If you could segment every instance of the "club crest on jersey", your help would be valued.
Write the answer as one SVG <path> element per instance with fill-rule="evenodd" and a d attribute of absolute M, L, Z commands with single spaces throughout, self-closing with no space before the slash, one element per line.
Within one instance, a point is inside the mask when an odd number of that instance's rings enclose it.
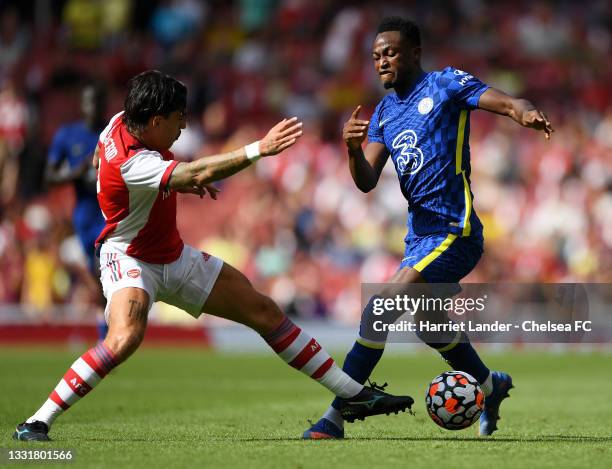
<path fill-rule="evenodd" d="M 127 273 L 128 277 L 133 278 L 138 278 L 140 275 L 140 270 L 138 269 L 131 269 L 127 271 Z"/>
<path fill-rule="evenodd" d="M 417 146 L 417 134 L 411 129 L 405 130 L 396 136 L 392 143 L 393 148 L 400 151 L 400 155 L 396 159 L 396 163 L 399 171 L 403 174 L 413 174 L 419 171 L 423 164 L 424 157 L 422 151 Z"/>
<path fill-rule="evenodd" d="M 429 97 L 424 97 L 418 104 L 418 109 L 419 113 L 423 115 L 429 113 L 433 108 L 433 99 Z"/>

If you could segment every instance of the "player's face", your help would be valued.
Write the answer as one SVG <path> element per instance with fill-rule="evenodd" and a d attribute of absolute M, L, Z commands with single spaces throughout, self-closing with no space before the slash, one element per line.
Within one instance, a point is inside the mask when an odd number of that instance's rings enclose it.
<path fill-rule="evenodd" d="M 404 83 L 411 74 L 412 68 L 412 64 L 409 58 L 411 50 L 407 50 L 408 46 L 401 40 L 401 35 L 399 31 L 387 31 L 381 33 L 376 36 L 373 47 L 372 54 L 376 70 L 384 87 L 387 89 L 393 88 Z"/>
<path fill-rule="evenodd" d="M 105 99 L 101 92 L 97 91 L 93 86 L 88 86 L 82 91 L 81 102 L 81 109 L 84 117 L 87 121 L 94 122 L 97 120 L 101 120 L 105 111 Z"/>
<path fill-rule="evenodd" d="M 179 138 L 182 129 L 186 128 L 186 115 L 184 111 L 175 111 L 170 113 L 167 117 L 161 116 L 154 116 L 152 124 L 156 134 L 157 146 L 159 149 L 166 150 L 170 148 L 175 141 Z"/>

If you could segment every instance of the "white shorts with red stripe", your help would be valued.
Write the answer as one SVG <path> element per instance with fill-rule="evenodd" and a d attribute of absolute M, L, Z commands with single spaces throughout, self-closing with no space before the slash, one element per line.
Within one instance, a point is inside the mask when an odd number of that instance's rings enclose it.
<path fill-rule="evenodd" d="M 174 262 L 167 264 L 150 264 L 124 254 L 112 247 L 112 243 L 104 243 L 100 250 L 100 276 L 104 294 L 107 300 L 105 315 L 107 319 L 112 296 L 116 291 L 128 287 L 134 287 L 144 289 L 149 295 L 149 309 L 154 301 L 162 301 L 180 308 L 196 318 L 200 316 L 204 304 L 214 286 L 224 262 L 218 258 L 202 252 L 186 244 L 179 258 Z"/>

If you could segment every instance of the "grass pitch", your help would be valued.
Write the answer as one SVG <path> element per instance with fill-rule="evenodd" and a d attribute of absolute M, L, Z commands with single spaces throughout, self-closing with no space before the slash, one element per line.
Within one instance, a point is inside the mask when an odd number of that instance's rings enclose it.
<path fill-rule="evenodd" d="M 26 449 L 72 449 L 76 455 L 71 467 L 226 467 L 332 468 L 349 467 L 472 467 L 519 468 L 612 467 L 612 402 L 609 353 L 574 354 L 516 353 L 482 354 L 490 366 L 512 373 L 516 387 L 502 407 L 499 431 L 489 440 L 476 437 L 476 425 L 464 431 L 452 432 L 440 429 L 428 418 L 424 406 L 425 385 L 446 366 L 435 354 L 428 351 L 411 355 L 385 355 L 374 375 L 374 380 L 390 382 L 389 392 L 405 392 L 415 397 L 415 417 L 407 414 L 375 417 L 348 426 L 345 441 L 303 441 L 299 438 L 311 419 L 316 420 L 331 400 L 327 391 L 288 367 L 274 355 L 225 355 L 188 349 L 143 349 L 110 375 L 92 393 L 61 417 L 50 432 L 54 442 L 34 445 L 10 440 L 14 425 L 33 413 L 78 354 L 59 349 L 34 349 L 0 348 L 0 447 Z M 341 361 L 343 354 L 334 354 Z"/>

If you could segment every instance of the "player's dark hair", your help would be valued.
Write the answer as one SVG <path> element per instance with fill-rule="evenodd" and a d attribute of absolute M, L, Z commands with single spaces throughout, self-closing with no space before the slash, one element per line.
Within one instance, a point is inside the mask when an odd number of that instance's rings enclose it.
<path fill-rule="evenodd" d="M 399 31 L 403 41 L 407 41 L 414 46 L 421 46 L 421 39 L 420 30 L 416 23 L 400 17 L 394 16 L 383 18 L 378 28 L 377 33 L 378 34 L 389 31 Z"/>
<path fill-rule="evenodd" d="M 146 126 L 150 118 L 157 115 L 166 116 L 175 111 L 184 111 L 186 107 L 187 89 L 184 84 L 172 77 L 155 70 L 149 70 L 131 78 L 128 84 L 128 91 L 124 105 L 124 121 L 129 129 L 140 130 Z"/>

